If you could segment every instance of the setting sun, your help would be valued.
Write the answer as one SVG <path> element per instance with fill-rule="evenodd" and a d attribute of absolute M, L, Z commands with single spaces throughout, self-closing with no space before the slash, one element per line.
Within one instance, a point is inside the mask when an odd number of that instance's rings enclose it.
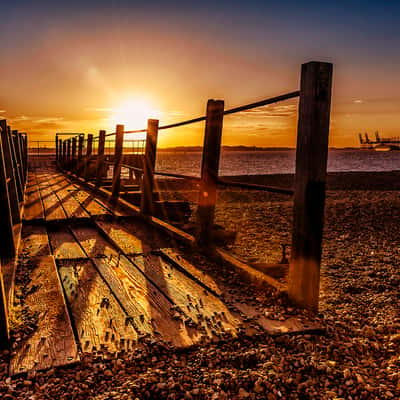
<path fill-rule="evenodd" d="M 144 99 L 137 98 L 133 98 L 124 101 L 120 105 L 112 109 L 113 113 L 110 117 L 110 124 L 114 126 L 117 124 L 122 124 L 125 126 L 125 130 L 133 130 L 146 128 L 147 123 L 147 119 L 152 118 L 159 118 L 161 113 L 161 112 L 154 107 L 150 102 Z"/>

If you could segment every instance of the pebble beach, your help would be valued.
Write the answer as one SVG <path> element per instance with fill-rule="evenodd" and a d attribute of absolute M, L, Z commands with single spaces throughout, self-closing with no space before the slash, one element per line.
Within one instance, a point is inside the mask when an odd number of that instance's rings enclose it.
<path fill-rule="evenodd" d="M 32 376 L 8 377 L 9 351 L 0 354 L 0 398 L 5 400 L 20 399 L 127 399 L 348 399 L 400 399 L 400 193 L 398 189 L 398 173 L 386 174 L 387 183 L 383 187 L 372 173 L 362 188 L 353 177 L 342 175 L 337 186 L 328 183 L 326 203 L 319 314 L 315 318 L 326 328 L 323 334 L 284 335 L 273 337 L 263 334 L 250 337 L 244 334 L 234 339 L 208 343 L 199 347 L 178 351 L 167 344 L 150 341 L 144 343 L 132 352 L 113 355 L 84 355 L 79 365 L 36 373 Z M 227 249 L 246 262 L 278 263 L 281 258 L 281 244 L 287 244 L 290 255 L 292 199 L 281 195 L 236 189 L 219 191 L 216 222 L 226 228 L 237 232 L 236 241 Z M 260 290 L 247 285 L 223 266 L 207 262 L 203 257 L 191 254 L 192 261 L 212 274 L 217 272 L 235 282 L 242 298 L 255 300 L 267 316 L 274 318 L 303 313 L 290 306 L 285 297 L 272 290 Z M 25 333 L 21 325 L 12 332 L 18 338 Z M 195 191 L 188 190 L 184 198 L 195 197 Z"/>

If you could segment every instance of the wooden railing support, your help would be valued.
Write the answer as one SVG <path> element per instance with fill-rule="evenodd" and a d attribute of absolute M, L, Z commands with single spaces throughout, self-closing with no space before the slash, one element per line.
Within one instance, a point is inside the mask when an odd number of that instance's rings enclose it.
<path fill-rule="evenodd" d="M 66 167 L 67 160 L 66 151 L 66 143 L 67 143 L 65 139 L 62 143 L 62 168 L 65 169 Z"/>
<path fill-rule="evenodd" d="M 332 75 L 332 63 L 311 62 L 302 65 L 299 110 L 296 158 L 296 168 L 292 246 L 289 272 L 288 291 L 289 298 L 297 304 L 315 312 L 318 311 L 320 272 L 325 196 L 325 190 L 330 114 Z"/>
<path fill-rule="evenodd" d="M 71 139 L 67 139 L 67 169 L 70 170 L 71 168 Z"/>
<path fill-rule="evenodd" d="M 90 179 L 90 163 L 92 155 L 93 145 L 93 134 L 88 134 L 87 140 L 86 155 L 84 163 L 84 179 L 86 180 Z"/>
<path fill-rule="evenodd" d="M 72 139 L 72 149 L 71 170 L 75 171 L 76 170 L 77 162 L 77 139 L 78 138 L 74 137 Z"/>
<path fill-rule="evenodd" d="M 197 215 L 197 230 L 196 239 L 199 245 L 207 245 L 211 240 L 211 235 L 214 223 L 214 217 L 217 194 L 217 186 L 219 167 L 223 121 L 224 101 L 220 100 L 208 100 L 207 107 L 204 141 L 201 170 L 201 176 Z"/>
<path fill-rule="evenodd" d="M 124 131 L 124 125 L 117 125 L 116 128 L 115 142 L 114 157 L 114 163 L 113 176 L 111 194 L 112 199 L 118 199 L 121 185 L 121 169 L 123 149 Z"/>
<path fill-rule="evenodd" d="M 148 216 L 153 215 L 153 196 L 154 180 L 154 176 L 156 157 L 158 133 L 159 120 L 153 119 L 148 119 L 147 128 L 146 143 L 144 160 L 143 167 L 143 174 L 141 198 L 141 214 Z"/>
<path fill-rule="evenodd" d="M 56 154 L 56 162 L 60 161 L 59 160 L 59 147 L 58 149 L 59 143 L 58 139 L 58 135 L 57 133 L 55 138 Z"/>
<path fill-rule="evenodd" d="M 98 147 L 97 162 L 96 167 L 96 179 L 95 184 L 96 186 L 100 186 L 101 184 L 104 172 L 104 159 L 105 145 L 106 131 L 104 130 L 100 130 L 99 132 Z"/>
<path fill-rule="evenodd" d="M 78 158 L 76 170 L 76 174 L 79 176 L 81 174 L 83 163 L 83 154 L 84 138 L 84 134 L 80 134 L 78 138 L 78 154 L 77 158 Z"/>
<path fill-rule="evenodd" d="M 20 173 L 19 163 L 17 155 L 17 149 L 15 136 L 16 131 L 11 132 L 11 130 L 9 126 L 8 127 L 8 136 L 9 140 L 12 159 L 12 162 L 14 171 L 14 175 L 16 179 L 16 182 L 18 198 L 19 203 L 23 202 L 24 196 L 23 186 L 22 179 Z"/>
<path fill-rule="evenodd" d="M 13 166 L 11 151 L 10 146 L 10 140 L 6 120 L 0 120 L 0 127 L 1 131 L 0 135 L 0 141 L 2 142 L 3 152 L 3 161 L 5 166 L 6 176 L 8 180 L 8 185 L 7 185 L 13 224 L 19 223 L 21 219 L 20 214 L 18 194 L 17 183 L 16 184 L 15 172 Z"/>
<path fill-rule="evenodd" d="M 58 158 L 58 164 L 61 165 L 62 161 L 63 154 L 62 151 L 62 139 L 58 139 L 58 149 L 59 153 Z"/>
<path fill-rule="evenodd" d="M 13 219 L 12 217 L 10 200 L 7 179 L 6 165 L 5 162 L 7 161 L 4 157 L 3 147 L 1 139 L 0 144 L 0 228 L 0 260 L 5 261 L 15 256 L 16 248 L 14 241 Z"/>

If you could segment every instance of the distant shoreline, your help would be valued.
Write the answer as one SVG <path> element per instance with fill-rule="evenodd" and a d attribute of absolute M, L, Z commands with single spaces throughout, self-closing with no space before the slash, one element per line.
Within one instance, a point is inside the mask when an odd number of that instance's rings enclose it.
<path fill-rule="evenodd" d="M 237 146 L 221 146 L 222 151 L 230 152 L 239 151 L 292 151 L 297 150 L 293 147 L 266 147 L 248 146 L 241 145 Z M 159 147 L 156 151 L 165 152 L 202 152 L 202 146 L 176 146 L 174 147 Z M 357 150 L 361 150 L 357 147 L 345 147 L 341 148 L 337 147 L 330 147 L 329 150 L 350 150 L 352 151 Z"/>

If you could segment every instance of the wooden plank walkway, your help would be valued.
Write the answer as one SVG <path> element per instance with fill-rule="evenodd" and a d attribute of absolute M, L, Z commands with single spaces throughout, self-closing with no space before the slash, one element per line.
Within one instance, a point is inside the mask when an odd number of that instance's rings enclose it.
<path fill-rule="evenodd" d="M 234 337 L 243 330 L 250 335 L 263 331 L 273 334 L 308 329 L 297 320 L 272 321 L 263 316 L 255 306 L 237 299 L 241 294 L 189 262 L 173 247 L 175 242 L 162 232 L 132 217 L 126 218 L 119 207 L 110 206 L 60 173 L 48 168 L 29 172 L 26 194 L 24 238 L 20 248 L 21 260 L 32 267 L 31 275 L 33 291 L 26 297 L 24 305 L 39 317 L 37 329 L 18 347 L 11 360 L 10 373 L 15 374 L 79 361 L 79 352 L 115 352 L 134 349 L 145 338 L 161 340 L 178 347 L 185 347 L 224 337 Z"/>
<path fill-rule="evenodd" d="M 10 365 L 10 374 L 14 375 L 24 372 L 40 370 L 72 363 L 79 361 L 78 350 L 75 341 L 70 319 L 62 292 L 62 288 L 59 279 L 54 260 L 49 251 L 46 230 L 41 226 L 24 227 L 19 260 L 24 264 L 24 268 L 29 268 L 30 277 L 29 292 L 24 303 L 31 314 L 36 316 L 37 326 L 29 338 L 18 345 L 12 355 Z"/>

